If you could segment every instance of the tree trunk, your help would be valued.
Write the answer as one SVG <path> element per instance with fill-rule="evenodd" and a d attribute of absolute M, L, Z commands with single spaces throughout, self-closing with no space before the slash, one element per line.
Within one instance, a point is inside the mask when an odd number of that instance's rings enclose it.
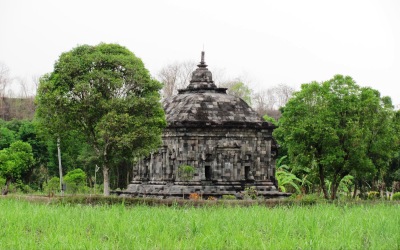
<path fill-rule="evenodd" d="M 336 196 L 338 188 L 340 182 L 336 183 L 332 183 L 331 188 L 331 200 L 335 200 L 336 198 Z M 337 182 L 336 179 L 335 182 Z"/>
<path fill-rule="evenodd" d="M 354 185 L 353 198 L 354 200 L 356 198 L 357 192 L 357 182 L 355 181 Z"/>
<path fill-rule="evenodd" d="M 322 166 L 318 166 L 319 172 L 319 174 L 320 184 L 324 194 L 324 198 L 327 199 L 329 199 L 328 192 L 326 188 L 325 181 L 325 177 L 323 172 L 323 168 Z"/>
<path fill-rule="evenodd" d="M 104 196 L 109 196 L 110 194 L 110 181 L 109 172 L 109 168 L 104 162 L 103 167 L 103 177 L 104 193 L 103 191 Z"/>

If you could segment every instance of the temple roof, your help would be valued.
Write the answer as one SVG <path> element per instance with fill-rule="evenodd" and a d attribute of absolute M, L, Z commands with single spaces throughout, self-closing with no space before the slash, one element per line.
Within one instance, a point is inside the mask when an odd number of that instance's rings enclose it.
<path fill-rule="evenodd" d="M 218 88 L 214 83 L 212 79 L 212 73 L 208 70 L 204 60 L 204 52 L 202 52 L 201 61 L 197 68 L 192 74 L 192 79 L 186 89 L 179 90 L 177 95 L 167 98 L 164 102 L 164 108 L 168 127 L 202 127 L 206 126 L 217 127 L 262 127 L 269 126 L 247 103 L 240 98 L 226 93 L 227 88 Z"/>

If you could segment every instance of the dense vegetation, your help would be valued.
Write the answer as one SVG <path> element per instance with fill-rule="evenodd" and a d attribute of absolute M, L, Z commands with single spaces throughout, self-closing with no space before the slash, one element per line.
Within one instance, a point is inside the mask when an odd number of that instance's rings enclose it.
<path fill-rule="evenodd" d="M 283 148 L 287 151 L 290 171 L 299 178 L 303 188 L 311 188 L 317 184 L 326 198 L 335 199 L 341 182 L 346 177 L 348 181 L 359 184 L 352 189 L 354 193 L 367 181 L 380 191 L 390 188 L 391 183 L 385 183 L 385 177 L 391 176 L 390 165 L 399 153 L 400 125 L 399 114 L 395 112 L 389 97 L 381 97 L 379 92 L 370 88 L 358 86 L 352 78 L 338 75 L 332 79 L 321 83 L 314 82 L 302 85 L 301 91 L 295 93 L 283 109 L 283 113 L 274 134 Z"/>

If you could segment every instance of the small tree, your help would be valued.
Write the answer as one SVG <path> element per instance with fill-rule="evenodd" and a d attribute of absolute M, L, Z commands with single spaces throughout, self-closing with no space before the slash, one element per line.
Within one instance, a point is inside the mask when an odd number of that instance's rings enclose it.
<path fill-rule="evenodd" d="M 64 179 L 67 185 L 67 191 L 74 193 L 81 191 L 86 187 L 86 178 L 87 178 L 86 174 L 82 169 L 78 168 L 67 173 Z"/>
<path fill-rule="evenodd" d="M 21 175 L 29 169 L 32 165 L 34 161 L 32 150 L 30 144 L 20 141 L 16 141 L 9 146 L 11 147 L 1 150 L 0 151 L 0 175 L 6 179 L 6 186 L 4 190 L 3 189 L 3 194 L 7 194 L 9 189 L 10 184 L 14 181 L 20 179 Z"/>
<path fill-rule="evenodd" d="M 50 194 L 51 193 L 58 192 L 60 189 L 60 179 L 57 177 L 53 177 L 46 183 L 43 186 L 45 192 Z"/>
<path fill-rule="evenodd" d="M 182 180 L 187 181 L 191 180 L 192 179 L 194 175 L 195 169 L 193 166 L 187 165 L 180 165 L 178 169 L 178 175 Z"/>

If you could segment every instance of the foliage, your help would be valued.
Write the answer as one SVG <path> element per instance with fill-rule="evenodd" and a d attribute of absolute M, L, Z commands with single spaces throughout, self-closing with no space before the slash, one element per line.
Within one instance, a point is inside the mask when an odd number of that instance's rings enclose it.
<path fill-rule="evenodd" d="M 0 177 L 0 188 L 4 186 L 6 183 L 6 179 L 1 176 Z"/>
<path fill-rule="evenodd" d="M 289 172 L 289 167 L 285 165 L 282 165 L 276 172 L 276 177 L 280 191 L 285 192 L 287 192 L 287 188 L 285 187 L 289 186 L 293 187 L 297 193 L 301 193 L 301 191 L 299 185 L 295 182 L 300 182 L 302 181 L 293 174 L 294 173 Z"/>
<path fill-rule="evenodd" d="M 161 143 L 160 135 L 165 123 L 164 113 L 161 105 L 159 91 L 162 85 L 150 77 L 141 60 L 126 48 L 116 44 L 100 44 L 96 46 L 82 45 L 62 54 L 54 66 L 54 71 L 41 78 L 36 99 L 37 105 L 37 111 L 36 116 L 41 127 L 54 138 L 60 137 L 62 142 L 66 131 L 77 131 L 85 136 L 86 140 L 92 148 L 102 166 L 104 183 L 104 194 L 109 195 L 109 169 L 117 168 L 117 160 L 140 155 L 146 155 Z"/>
<path fill-rule="evenodd" d="M 76 192 L 81 191 L 85 190 L 86 185 L 86 181 L 87 177 L 85 172 L 82 169 L 78 168 L 71 171 L 70 171 L 64 176 L 64 180 L 67 185 L 67 192 L 74 193 L 78 193 Z"/>
<path fill-rule="evenodd" d="M 287 187 L 289 186 L 293 188 L 294 188 L 297 193 L 301 193 L 300 187 L 299 187 L 298 183 L 301 183 L 301 180 L 294 174 L 289 171 L 290 169 L 288 165 L 285 165 L 281 163 L 286 159 L 286 156 L 280 158 L 277 162 L 277 167 L 276 176 L 275 176 L 278 182 L 278 186 L 281 192 L 287 192 Z"/>
<path fill-rule="evenodd" d="M 59 177 L 52 177 L 45 185 L 44 183 L 44 188 L 43 188 L 45 193 L 58 192 L 60 191 L 60 181 Z"/>
<path fill-rule="evenodd" d="M 11 144 L 10 147 L 2 150 L 0 150 L 0 175 L 6 179 L 6 192 L 8 192 L 8 188 L 12 181 L 20 179 L 21 175 L 28 170 L 32 165 L 34 161 L 31 146 L 27 143 L 20 141 L 16 141 Z"/>
<path fill-rule="evenodd" d="M 350 175 L 346 175 L 348 176 L 343 177 L 339 184 L 338 191 L 338 192 L 342 192 L 347 194 L 349 197 L 349 193 L 351 192 L 351 187 L 354 186 L 353 179 L 354 181 L 354 177 Z"/>
<path fill-rule="evenodd" d="M 307 194 L 305 195 L 302 194 L 294 196 L 294 198 L 299 204 L 304 205 L 312 205 L 323 202 L 320 200 L 323 199 L 323 198 L 316 194 Z"/>
<path fill-rule="evenodd" d="M 282 146 L 287 149 L 290 161 L 294 165 L 303 167 L 314 166 L 311 170 L 318 176 L 320 186 L 327 200 L 329 196 L 329 192 L 325 184 L 327 179 L 332 185 L 330 198 L 335 199 L 340 182 L 346 175 L 350 174 L 357 178 L 374 178 L 376 173 L 384 173 L 394 153 L 397 137 L 393 135 L 393 126 L 392 122 L 393 108 L 389 98 L 381 98 L 379 92 L 370 88 L 361 88 L 349 76 L 336 75 L 333 79 L 320 83 L 314 82 L 302 85 L 301 91 L 296 92 L 284 108 L 282 116 L 279 122 L 279 128 L 274 131 L 274 135 Z"/>
<path fill-rule="evenodd" d="M 6 148 L 8 148 L 12 142 L 13 143 L 15 140 L 15 136 L 16 138 L 15 132 L 11 130 L 4 126 L 1 126 L 0 129 L 0 150 Z"/>
<path fill-rule="evenodd" d="M 244 83 L 239 79 L 235 80 L 237 81 L 234 81 L 226 83 L 221 84 L 222 87 L 224 87 L 228 88 L 227 93 L 235 96 L 240 98 L 245 101 L 248 105 L 251 105 L 251 100 L 252 90 Z"/>
<path fill-rule="evenodd" d="M 375 191 L 369 191 L 368 194 L 367 198 L 370 200 L 374 200 L 379 198 L 380 196 L 379 192 Z"/>
<path fill-rule="evenodd" d="M 392 200 L 400 200 L 400 192 L 397 192 L 392 195 Z"/>
<path fill-rule="evenodd" d="M 267 115 L 264 115 L 263 118 L 264 120 L 271 123 L 276 126 L 278 126 L 278 123 L 276 119 Z"/>
<path fill-rule="evenodd" d="M 255 187 L 253 186 L 249 186 L 251 187 L 246 187 L 243 193 L 244 194 L 243 198 L 247 199 L 251 199 L 253 200 L 257 199 L 258 193 Z"/>
<path fill-rule="evenodd" d="M 182 165 L 178 167 L 178 174 L 179 178 L 180 178 L 185 181 L 189 181 L 189 180 L 193 179 L 194 174 L 195 172 L 195 168 L 193 166 L 187 165 Z"/>
<path fill-rule="evenodd" d="M 225 200 L 236 200 L 237 198 L 236 199 L 235 195 L 222 195 L 222 199 Z"/>

